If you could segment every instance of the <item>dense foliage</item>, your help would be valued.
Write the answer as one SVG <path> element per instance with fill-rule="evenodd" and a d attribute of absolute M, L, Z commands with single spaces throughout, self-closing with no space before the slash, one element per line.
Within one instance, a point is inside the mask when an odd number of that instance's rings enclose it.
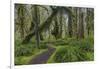
<path fill-rule="evenodd" d="M 56 49 L 54 53 L 51 56 L 48 61 L 48 63 L 59 62 L 65 62 L 84 61 L 90 61 L 94 60 L 94 10 L 93 8 L 77 7 L 56 6 L 39 5 L 25 4 L 15 4 L 15 8 L 14 12 L 15 14 L 14 18 L 15 22 L 14 27 L 15 25 L 15 49 L 14 47 L 15 55 L 15 64 L 28 64 L 31 59 L 36 56 L 39 52 L 43 53 L 44 49 L 46 52 L 50 47 L 51 46 Z"/>

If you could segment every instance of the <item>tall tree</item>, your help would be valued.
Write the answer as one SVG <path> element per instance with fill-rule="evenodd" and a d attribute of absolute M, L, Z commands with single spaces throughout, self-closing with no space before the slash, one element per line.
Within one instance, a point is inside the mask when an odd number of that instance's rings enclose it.
<path fill-rule="evenodd" d="M 83 18 L 83 9 L 81 8 L 79 8 L 79 29 L 78 34 L 79 38 L 84 38 L 84 31 Z"/>
<path fill-rule="evenodd" d="M 39 14 L 39 9 L 37 5 L 34 6 L 35 19 L 35 30 L 36 40 L 36 44 L 39 49 L 40 38 L 39 31 L 39 21 L 40 23 L 39 18 L 38 12 Z"/>
<path fill-rule="evenodd" d="M 72 37 L 72 17 L 68 15 L 68 33 L 69 37 Z"/>
<path fill-rule="evenodd" d="M 87 30 L 89 36 L 91 30 L 94 30 L 94 9 L 92 8 L 87 8 L 87 15 L 86 19 L 87 25 Z"/>
<path fill-rule="evenodd" d="M 17 17 L 16 25 L 18 25 L 21 38 L 22 39 L 24 39 L 25 35 L 25 24 L 26 14 L 27 12 L 26 5 L 22 4 L 16 4 L 15 7 L 17 11 L 17 15 L 16 13 Z"/>
<path fill-rule="evenodd" d="M 58 12 L 62 10 L 64 10 L 67 15 L 68 12 L 69 16 L 69 19 L 70 17 L 69 22 L 70 23 L 71 23 L 70 19 L 71 21 L 72 12 L 70 11 L 71 10 L 65 7 L 50 7 L 52 8 L 52 12 L 50 16 L 44 21 L 45 22 L 41 24 L 43 25 L 39 25 L 39 33 L 43 32 L 44 30 L 49 28 L 52 23 L 52 21 L 55 17 L 56 15 L 57 17 Z M 31 38 L 33 38 L 31 37 L 35 35 L 35 31 L 34 31 L 30 33 L 29 33 L 25 38 L 22 43 L 28 43 L 26 42 L 30 41 Z M 73 30 L 71 29 L 69 30 L 70 36 L 71 34 L 72 32 L 71 31 Z M 68 25 L 70 26 L 72 25 Z M 68 27 L 70 28 L 72 27 Z M 71 32 L 71 33 L 70 33 L 70 32 Z"/>
<path fill-rule="evenodd" d="M 59 38 L 63 37 L 62 36 L 62 27 L 63 23 L 62 25 L 63 21 L 63 11 L 60 11 L 59 15 L 60 13 L 59 21 L 60 19 L 59 30 Z"/>

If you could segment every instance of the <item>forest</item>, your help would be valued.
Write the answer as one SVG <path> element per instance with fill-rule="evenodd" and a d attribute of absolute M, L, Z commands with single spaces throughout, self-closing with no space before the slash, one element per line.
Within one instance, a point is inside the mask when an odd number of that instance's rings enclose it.
<path fill-rule="evenodd" d="M 36 64 L 40 64 L 57 63 L 61 63 L 74 62 L 93 61 L 94 59 L 94 8 L 84 7 L 79 7 L 65 6 L 47 5 L 26 4 L 20 4 L 16 3 L 14 6 L 14 61 L 15 65 L 23 65 Z"/>

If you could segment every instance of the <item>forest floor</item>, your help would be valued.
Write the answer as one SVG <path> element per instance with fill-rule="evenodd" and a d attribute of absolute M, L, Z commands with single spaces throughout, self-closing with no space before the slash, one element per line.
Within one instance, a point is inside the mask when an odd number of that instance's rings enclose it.
<path fill-rule="evenodd" d="M 56 49 L 57 48 L 55 48 L 50 45 L 48 45 L 48 50 L 38 55 L 34 58 L 33 57 L 29 63 L 30 64 L 43 64 L 47 62 L 50 57 L 54 52 Z"/>

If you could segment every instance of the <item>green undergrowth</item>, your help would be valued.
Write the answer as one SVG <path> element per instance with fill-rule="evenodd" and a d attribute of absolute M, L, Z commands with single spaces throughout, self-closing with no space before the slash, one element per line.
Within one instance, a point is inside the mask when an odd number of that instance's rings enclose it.
<path fill-rule="evenodd" d="M 36 53 L 39 48 L 39 50 L 46 49 L 47 49 L 47 47 L 46 43 L 40 43 L 40 46 L 37 48 L 36 44 L 32 42 L 30 42 L 26 44 L 21 44 L 19 41 L 15 43 L 15 51 L 14 49 L 15 53 L 15 56 L 28 56 L 32 54 L 32 55 Z"/>
<path fill-rule="evenodd" d="M 22 64 L 26 65 L 29 64 L 30 61 L 38 55 L 48 50 L 46 49 L 41 49 L 43 50 L 37 49 L 37 51 L 35 52 L 38 52 L 28 56 L 21 56 L 15 57 L 15 65 L 24 65 Z"/>
<path fill-rule="evenodd" d="M 41 43 L 39 48 L 37 48 L 35 43 L 34 42 L 30 42 L 26 44 L 22 44 L 20 43 L 22 42 L 17 40 L 15 44 L 15 48 L 14 49 L 15 53 L 15 57 L 14 62 L 15 60 L 15 65 L 19 65 L 28 64 L 29 61 L 37 55 L 41 53 L 42 53 L 47 50 L 47 47 L 45 43 Z"/>
<path fill-rule="evenodd" d="M 35 42 L 30 41 L 28 44 L 21 44 L 21 42 L 19 41 L 15 43 L 15 51 L 14 49 L 15 53 L 15 65 L 17 65 L 28 64 L 31 59 L 35 57 L 36 57 L 36 55 L 41 53 L 47 50 L 48 46 L 49 45 L 55 48 L 56 48 L 55 52 L 52 54 L 47 62 L 48 63 L 58 63 L 67 62 L 71 62 L 86 61 L 93 61 L 94 59 L 94 40 L 93 36 L 88 37 L 90 38 L 79 39 L 73 38 L 59 39 L 50 41 L 46 40 L 40 42 L 40 44 L 39 48 L 37 48 Z"/>
<path fill-rule="evenodd" d="M 61 43 L 57 45 L 55 42 L 56 46 L 55 44 L 56 50 L 50 58 L 47 63 L 56 63 L 67 62 L 71 62 L 86 61 L 93 61 L 94 59 L 94 48 L 93 44 L 94 46 L 94 42 L 93 38 L 90 38 L 86 39 L 78 40 L 70 39 L 65 41 L 66 40 L 62 40 L 64 41 L 62 45 L 62 43 Z M 64 43 L 65 42 L 65 45 Z"/>
<path fill-rule="evenodd" d="M 60 46 L 55 49 L 57 49 L 53 54 L 48 61 L 48 63 L 58 63 L 67 62 L 71 62 L 84 61 L 93 61 L 94 60 L 94 56 L 93 52 L 81 50 L 79 47 L 67 46 L 69 47 L 62 46 L 64 47 Z"/>

